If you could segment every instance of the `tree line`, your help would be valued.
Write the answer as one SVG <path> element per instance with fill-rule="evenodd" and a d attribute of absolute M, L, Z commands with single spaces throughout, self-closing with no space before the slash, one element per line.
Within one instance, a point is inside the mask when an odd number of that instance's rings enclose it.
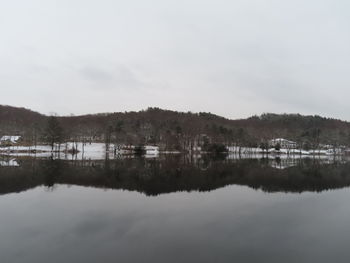
<path fill-rule="evenodd" d="M 317 116 L 304 116 L 297 114 L 264 114 L 260 116 L 254 116 L 246 119 L 232 120 L 209 113 L 180 112 L 151 108 L 137 112 L 109 113 L 75 116 L 48 116 L 25 109 L 6 106 L 0 106 L 0 135 L 21 135 L 25 143 L 34 144 L 46 142 L 51 145 L 68 141 L 75 142 L 102 142 L 108 145 L 140 145 L 151 144 L 158 145 L 164 150 L 185 150 L 194 149 L 198 146 L 207 149 L 218 150 L 223 145 L 229 145 L 241 147 L 268 147 L 268 141 L 273 138 L 283 138 L 295 141 L 300 148 L 311 149 L 317 148 L 320 144 L 339 145 L 350 145 L 350 123 L 345 121 Z"/>

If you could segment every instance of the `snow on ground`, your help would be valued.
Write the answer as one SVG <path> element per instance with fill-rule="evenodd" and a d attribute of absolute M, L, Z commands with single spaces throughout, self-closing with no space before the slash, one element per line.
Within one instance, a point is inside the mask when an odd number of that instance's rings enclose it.
<path fill-rule="evenodd" d="M 23 146 L 14 146 L 0 147 L 0 154 L 2 153 L 11 156 L 25 156 L 48 157 L 52 155 L 66 159 L 71 159 L 73 155 L 68 152 L 74 148 L 77 148 L 78 153 L 74 155 L 74 159 L 98 160 L 106 158 L 106 147 L 104 143 L 77 143 L 70 142 L 63 144 L 59 148 L 56 144 L 54 148 L 54 153 L 51 153 L 51 145 Z M 274 157 L 278 156 L 282 158 L 285 156 L 312 156 L 329 156 L 334 155 L 333 150 L 322 150 L 308 151 L 297 149 L 281 149 L 277 152 L 275 148 L 268 149 L 269 156 Z M 261 156 L 266 155 L 266 151 L 260 148 L 228 146 L 229 154 L 233 156 L 238 154 L 250 156 L 255 155 Z M 159 148 L 156 146 L 146 146 L 146 158 L 155 158 L 159 156 Z M 131 154 L 129 150 L 117 150 L 114 154 L 114 145 L 110 145 L 108 153 L 108 157 L 113 158 L 117 155 Z M 337 155 L 341 155 L 341 151 L 336 151 Z M 58 149 L 60 149 L 61 153 L 58 153 Z"/>
<path fill-rule="evenodd" d="M 38 157 L 49 157 L 52 155 L 51 151 L 52 149 L 50 145 L 38 145 L 36 146 L 15 146 L 1 147 L 0 152 L 6 153 L 7 155 L 14 156 L 30 156 L 34 155 Z M 74 158 L 83 159 L 104 159 L 106 151 L 105 150 L 105 143 L 90 143 L 86 144 L 80 143 L 76 143 L 78 144 L 74 144 L 74 147 L 77 147 L 78 153 Z M 61 153 L 54 152 L 53 155 L 63 157 L 69 158 L 67 157 L 72 155 L 68 153 L 64 153 L 64 151 L 73 149 L 73 142 L 65 144 L 61 144 L 60 149 Z M 59 146 L 55 144 L 54 151 L 58 151 Z"/>
<path fill-rule="evenodd" d="M 106 158 L 106 147 L 104 143 L 77 143 L 70 142 L 63 144 L 59 147 L 55 145 L 53 154 L 51 151 L 52 149 L 50 145 L 24 146 L 16 146 L 0 147 L 0 152 L 10 156 L 25 156 L 48 157 L 53 156 L 58 158 L 64 159 L 93 160 L 100 160 Z M 145 158 L 155 158 L 159 156 L 158 147 L 152 146 L 147 146 Z M 114 158 L 114 145 L 110 145 L 108 153 L 108 157 Z M 115 155 L 120 155 L 130 153 L 129 151 L 121 150 L 117 150 Z M 73 155 L 68 152 L 74 148 L 79 152 L 73 156 Z M 57 151 L 60 149 L 60 152 Z"/>

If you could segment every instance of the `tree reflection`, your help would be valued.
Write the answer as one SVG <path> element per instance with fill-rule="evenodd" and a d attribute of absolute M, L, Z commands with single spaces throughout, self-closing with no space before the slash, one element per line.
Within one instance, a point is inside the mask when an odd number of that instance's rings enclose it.
<path fill-rule="evenodd" d="M 86 160 L 82 161 L 76 160 L 66 161 L 68 160 L 37 159 L 25 158 L 18 160 L 20 167 L 0 167 L 0 190 L 2 194 L 21 191 L 42 185 L 46 186 L 48 190 L 53 190 L 56 184 L 76 185 L 103 188 L 120 189 L 140 192 L 149 195 L 155 195 L 179 191 L 210 191 L 232 184 L 249 186 L 254 189 L 258 189 L 268 192 L 285 192 L 322 191 L 350 186 L 350 164 L 346 162 L 334 161 L 329 163 L 315 159 L 293 159 L 288 161 L 281 159 L 247 159 L 211 158 L 211 156 L 202 156 L 195 159 L 180 155 L 164 157 L 157 159 L 134 158 L 126 159 L 107 159 L 98 161 Z"/>

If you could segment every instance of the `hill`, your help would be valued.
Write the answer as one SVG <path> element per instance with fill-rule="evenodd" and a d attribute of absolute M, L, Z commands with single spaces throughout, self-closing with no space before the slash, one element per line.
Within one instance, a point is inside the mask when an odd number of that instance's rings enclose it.
<path fill-rule="evenodd" d="M 115 143 L 124 143 L 141 144 L 145 143 L 162 145 L 165 149 L 182 149 L 206 142 L 232 144 L 247 146 L 258 146 L 261 142 L 274 138 L 281 137 L 295 141 L 301 144 L 315 145 L 321 143 L 333 145 L 337 144 L 350 145 L 350 123 L 345 121 L 317 116 L 305 116 L 298 114 L 275 114 L 267 113 L 260 116 L 254 116 L 246 119 L 232 120 L 209 113 L 178 112 L 156 108 L 149 108 L 138 112 L 125 112 L 105 113 L 89 115 L 56 117 L 63 129 L 66 140 L 86 140 Z M 27 109 L 8 106 L 0 106 L 0 134 L 22 135 L 25 141 L 31 141 L 35 137 L 44 139 L 45 131 L 49 117 Z"/>

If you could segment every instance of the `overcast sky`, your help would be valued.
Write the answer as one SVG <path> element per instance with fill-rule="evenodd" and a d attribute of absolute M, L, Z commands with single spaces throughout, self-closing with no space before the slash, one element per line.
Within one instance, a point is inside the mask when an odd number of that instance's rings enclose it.
<path fill-rule="evenodd" d="M 350 120 L 350 1 L 342 0 L 181 0 L 26 0 L 0 1 L 0 104 L 26 107 L 44 113 L 55 112 L 62 115 L 117 111 L 141 110 L 150 106 L 183 111 L 208 111 L 231 118 L 245 117 L 266 112 L 316 114 Z"/>

